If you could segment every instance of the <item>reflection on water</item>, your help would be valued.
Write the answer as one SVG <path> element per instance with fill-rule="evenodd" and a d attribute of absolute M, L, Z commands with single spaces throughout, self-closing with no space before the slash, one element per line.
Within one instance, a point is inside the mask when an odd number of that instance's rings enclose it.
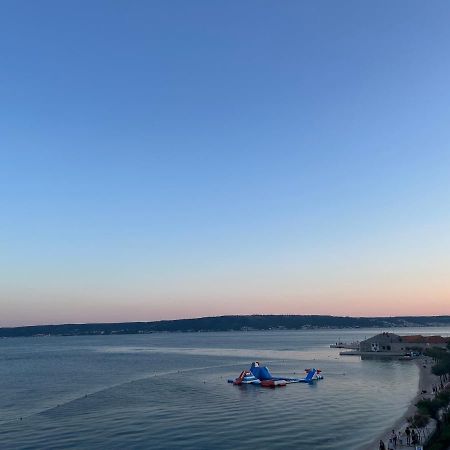
<path fill-rule="evenodd" d="M 328 347 L 337 340 L 359 340 L 374 334 L 379 330 L 316 330 L 299 331 L 163 334 L 116 336 L 9 339 L 0 340 L 0 448 L 63 448 L 90 449 L 94 448 L 211 449 L 238 449 L 258 445 L 264 448 L 297 448 L 332 449 L 338 448 L 357 449 L 371 441 L 403 413 L 417 389 L 417 368 L 413 363 L 394 361 L 363 361 L 354 357 L 339 357 L 339 351 Z M 313 385 L 292 385 L 279 389 L 265 389 L 255 386 L 236 387 L 227 383 L 227 379 L 236 377 L 243 368 L 248 368 L 252 360 L 259 360 L 269 365 L 273 374 L 301 375 L 306 367 L 322 368 L 326 379 Z M 424 329 L 415 330 L 401 329 L 402 334 L 423 333 Z M 450 335 L 450 329 L 438 330 L 432 328 L 431 333 Z"/>

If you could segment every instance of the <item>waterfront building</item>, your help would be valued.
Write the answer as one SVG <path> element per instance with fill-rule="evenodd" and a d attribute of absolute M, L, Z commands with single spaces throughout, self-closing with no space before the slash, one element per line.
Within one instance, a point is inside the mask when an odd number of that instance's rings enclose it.
<path fill-rule="evenodd" d="M 383 353 L 404 354 L 413 351 L 422 351 L 428 348 L 437 346 L 445 348 L 448 342 L 450 342 L 450 338 L 445 338 L 441 336 L 424 336 L 420 335 L 408 336 L 402 336 L 394 333 L 384 332 L 360 342 L 360 352 L 370 352 Z"/>

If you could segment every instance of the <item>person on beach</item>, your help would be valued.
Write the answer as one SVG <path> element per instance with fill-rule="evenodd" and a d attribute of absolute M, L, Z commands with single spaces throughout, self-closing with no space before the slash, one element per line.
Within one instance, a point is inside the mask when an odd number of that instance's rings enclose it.
<path fill-rule="evenodd" d="M 394 448 L 398 447 L 397 446 L 397 436 L 394 429 L 393 431 L 392 429 L 391 438 L 393 442 Z"/>
<path fill-rule="evenodd" d="M 410 437 L 411 432 L 410 431 L 409 427 L 408 426 L 405 430 L 406 438 L 406 443 L 408 447 L 411 444 Z"/>
<path fill-rule="evenodd" d="M 388 444 L 388 450 L 395 450 L 394 444 L 392 438 L 390 438 Z"/>
<path fill-rule="evenodd" d="M 418 444 L 418 438 L 417 434 L 414 429 L 411 432 L 411 437 L 412 445 L 414 445 Z"/>
<path fill-rule="evenodd" d="M 384 443 L 381 439 L 379 445 L 379 450 L 386 450 L 386 448 Z"/>
<path fill-rule="evenodd" d="M 399 430 L 397 437 L 398 435 L 398 443 L 401 448 L 403 445 L 403 434 L 401 430 Z"/>

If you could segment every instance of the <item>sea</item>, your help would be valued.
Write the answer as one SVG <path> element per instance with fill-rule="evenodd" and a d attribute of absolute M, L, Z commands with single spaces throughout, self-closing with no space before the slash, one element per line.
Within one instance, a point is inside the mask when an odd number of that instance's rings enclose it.
<path fill-rule="evenodd" d="M 361 340 L 386 330 L 370 329 L 331 330 L 180 333 L 159 333 L 140 335 L 10 338 L 0 340 L 0 449 L 247 449 L 313 449 L 317 450 L 362 449 L 379 436 L 404 414 L 418 387 L 418 368 L 412 361 L 364 360 L 354 356 L 339 356 L 339 349 L 329 348 L 334 342 Z M 234 386 L 226 381 L 236 378 L 243 369 L 248 369 L 253 360 L 267 366 L 273 374 L 294 377 L 304 376 L 304 368 L 320 368 L 325 378 L 312 384 L 293 384 L 273 389 L 250 385 Z M 450 336 L 450 328 L 388 329 L 401 334 L 438 334 Z"/>

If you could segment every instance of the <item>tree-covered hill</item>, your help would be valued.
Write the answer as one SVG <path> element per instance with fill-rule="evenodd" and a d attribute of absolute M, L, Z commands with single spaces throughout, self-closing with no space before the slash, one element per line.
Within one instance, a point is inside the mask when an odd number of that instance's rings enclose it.
<path fill-rule="evenodd" d="M 157 332 L 189 332 L 212 331 L 255 330 L 287 329 L 289 330 L 315 328 L 379 328 L 415 326 L 421 327 L 426 326 L 450 326 L 450 316 L 392 317 L 343 317 L 320 315 L 255 315 L 241 316 L 230 316 L 208 317 L 190 319 L 168 320 L 149 322 L 105 323 L 72 324 L 52 325 L 43 325 L 8 328 L 0 328 L 0 337 L 17 337 L 47 335 L 97 335 L 120 334 L 139 334 Z"/>

